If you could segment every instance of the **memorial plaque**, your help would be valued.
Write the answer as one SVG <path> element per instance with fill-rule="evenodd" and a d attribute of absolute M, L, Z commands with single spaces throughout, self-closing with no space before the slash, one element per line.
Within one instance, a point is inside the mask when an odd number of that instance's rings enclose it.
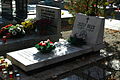
<path fill-rule="evenodd" d="M 58 34 L 60 34 L 61 29 L 60 31 L 61 27 L 61 9 L 56 7 L 47 6 L 43 5 L 37 5 L 36 8 L 36 16 L 37 20 L 43 19 L 47 19 L 53 22 L 52 23 L 51 26 L 52 24 L 51 30 L 52 28 L 52 32 L 54 32 Z M 53 28 L 53 26 L 54 26 L 54 27 Z"/>
<path fill-rule="evenodd" d="M 40 68 L 53 64 L 58 62 L 63 61 L 67 59 L 71 59 L 70 58 L 78 56 L 86 53 L 91 52 L 92 48 L 91 50 L 91 46 L 86 45 L 80 48 L 72 46 L 67 46 L 62 48 L 61 46 L 59 49 L 57 47 L 53 52 L 44 54 L 41 53 L 34 47 L 29 48 L 25 49 L 12 52 L 8 53 L 7 54 L 7 58 L 12 61 L 12 63 L 18 66 L 25 71 L 29 71 Z"/>
<path fill-rule="evenodd" d="M 90 44 L 94 46 L 98 45 L 98 46 L 102 44 L 103 44 L 103 40 L 104 30 L 104 23 L 105 19 L 103 18 L 101 18 L 93 16 L 87 16 L 79 13 L 79 14 L 76 15 L 76 19 L 74 25 L 72 35 L 77 34 L 77 37 L 80 37 L 81 39 L 81 37 L 86 39 L 87 44 Z M 97 48 L 96 50 L 98 50 Z"/>

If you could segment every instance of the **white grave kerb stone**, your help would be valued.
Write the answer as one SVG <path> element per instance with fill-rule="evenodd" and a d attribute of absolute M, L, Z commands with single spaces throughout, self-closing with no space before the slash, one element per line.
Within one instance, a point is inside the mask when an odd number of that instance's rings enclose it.
<path fill-rule="evenodd" d="M 87 45 L 88 44 L 89 44 L 93 46 L 95 48 L 96 45 L 100 45 L 103 44 L 103 40 L 104 30 L 104 25 L 105 19 L 103 18 L 101 18 L 93 16 L 87 16 L 83 14 L 78 13 L 76 16 L 76 18 L 74 24 L 72 35 L 77 34 L 79 38 L 80 37 L 86 38 Z M 96 50 L 98 50 L 97 48 Z"/>
<path fill-rule="evenodd" d="M 38 20 L 43 19 L 47 19 L 52 20 L 53 25 L 52 23 L 52 25 L 57 27 L 57 34 L 60 34 L 61 28 L 61 9 L 56 7 L 47 6 L 43 5 L 37 5 L 36 8 L 36 19 Z M 55 31 L 56 31 L 56 30 L 55 29 Z"/>

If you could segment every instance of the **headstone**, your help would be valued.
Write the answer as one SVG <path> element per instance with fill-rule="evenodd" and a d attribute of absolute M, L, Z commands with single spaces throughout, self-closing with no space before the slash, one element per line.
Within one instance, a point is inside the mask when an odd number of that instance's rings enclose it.
<path fill-rule="evenodd" d="M 13 18 L 12 11 L 13 13 L 12 6 L 12 0 L 1 0 L 2 13 L 1 15 L 3 16 L 1 17 L 9 20 L 12 20 Z"/>
<path fill-rule="evenodd" d="M 56 34 L 60 34 L 61 29 L 60 31 L 61 27 L 61 12 L 60 8 L 48 6 L 42 5 L 37 5 L 36 8 L 36 16 L 37 20 L 44 19 L 48 19 L 52 21 L 52 25 L 55 26 L 50 28 L 52 28 L 52 32 L 54 32 Z"/>
<path fill-rule="evenodd" d="M 15 0 L 16 2 L 16 21 L 20 23 L 21 21 L 25 21 L 23 20 L 27 18 L 27 12 L 28 14 L 27 9 L 27 0 Z M 21 13 L 22 13 L 22 14 L 21 15 Z"/>
<path fill-rule="evenodd" d="M 77 34 L 77 37 L 80 37 L 81 39 L 81 37 L 86 39 L 87 44 L 93 45 L 93 48 L 95 51 L 100 49 L 99 47 L 97 50 L 98 45 L 100 48 L 100 45 L 104 44 L 103 43 L 104 28 L 104 24 L 105 20 L 104 18 L 101 18 L 93 16 L 88 16 L 78 13 L 76 16 L 76 17 L 73 29 L 72 35 Z M 104 46 L 101 46 L 101 48 L 102 47 Z"/>

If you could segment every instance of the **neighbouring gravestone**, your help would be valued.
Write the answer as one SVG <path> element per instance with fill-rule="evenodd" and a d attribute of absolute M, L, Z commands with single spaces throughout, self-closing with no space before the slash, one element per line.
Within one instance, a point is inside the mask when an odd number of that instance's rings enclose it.
<path fill-rule="evenodd" d="M 12 6 L 12 0 L 1 0 L 2 13 L 1 16 L 2 14 L 2 18 L 4 18 L 8 20 L 12 20 L 13 18 L 12 11 L 13 13 Z"/>
<path fill-rule="evenodd" d="M 43 5 L 37 5 L 36 8 L 36 16 L 37 20 L 43 19 L 47 19 L 51 21 L 52 23 L 50 27 L 49 26 L 49 30 L 52 30 L 48 32 L 52 32 L 52 33 L 60 35 L 61 27 L 61 9 L 56 7 L 47 6 Z M 39 26 L 37 27 L 42 27 L 43 26 Z M 41 28 L 37 28 L 39 29 Z M 39 33 L 39 30 L 38 31 Z"/>
<path fill-rule="evenodd" d="M 104 29 L 104 25 L 105 19 L 103 18 L 101 18 L 93 16 L 87 16 L 83 14 L 78 13 L 76 16 L 76 17 L 73 29 L 72 35 L 77 34 L 77 37 L 84 38 L 85 38 L 85 39 L 87 43 L 88 44 L 92 45 L 94 51 L 100 50 L 100 48 L 103 48 L 103 41 Z"/>

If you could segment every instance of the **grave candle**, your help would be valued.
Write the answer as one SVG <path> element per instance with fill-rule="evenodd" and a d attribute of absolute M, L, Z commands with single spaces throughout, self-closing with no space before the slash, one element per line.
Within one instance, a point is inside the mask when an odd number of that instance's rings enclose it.
<path fill-rule="evenodd" d="M 7 80 L 8 79 L 7 75 L 7 71 L 4 71 L 3 74 L 3 80 Z"/>
<path fill-rule="evenodd" d="M 9 80 L 14 80 L 13 76 L 13 72 L 11 70 L 9 73 Z"/>
<path fill-rule="evenodd" d="M 16 74 L 16 80 L 20 80 L 20 74 Z"/>

